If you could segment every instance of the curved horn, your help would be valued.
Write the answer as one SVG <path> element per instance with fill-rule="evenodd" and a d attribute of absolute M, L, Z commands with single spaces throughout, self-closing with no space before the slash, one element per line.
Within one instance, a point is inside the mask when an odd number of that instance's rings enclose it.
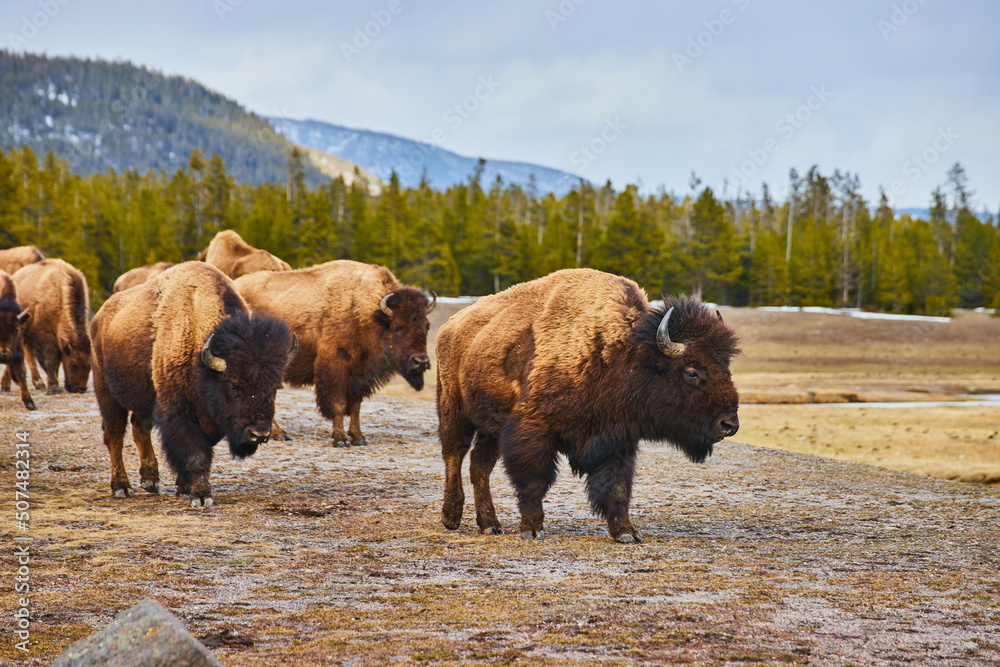
<path fill-rule="evenodd" d="M 656 340 L 658 348 L 666 357 L 675 357 L 679 356 L 683 353 L 685 348 L 684 344 L 671 342 L 668 331 L 669 321 L 673 310 L 673 306 L 667 311 L 658 328 L 656 334 Z"/>
<path fill-rule="evenodd" d="M 226 368 L 226 363 L 225 359 L 213 355 L 210 350 L 211 342 L 215 334 L 211 334 L 204 344 L 201 353 L 201 359 L 204 364 L 211 369 L 221 373 L 225 372 Z"/>
<path fill-rule="evenodd" d="M 718 310 L 716 310 L 717 315 L 719 320 L 724 322 L 723 316 L 722 316 L 720 311 Z"/>
<path fill-rule="evenodd" d="M 292 343 L 288 352 L 288 363 L 291 363 L 297 354 L 299 350 L 299 342 L 296 334 L 293 333 Z"/>
<path fill-rule="evenodd" d="M 16 320 L 17 319 L 20 324 L 24 324 L 26 322 L 30 319 L 30 313 L 28 308 L 24 308 L 17 316 Z"/>
<path fill-rule="evenodd" d="M 437 296 L 435 292 L 431 291 L 431 299 L 426 312 L 428 314 L 432 312 L 436 306 Z"/>
<path fill-rule="evenodd" d="M 379 304 L 380 310 L 388 316 L 391 317 L 393 313 L 392 314 L 392 309 L 388 307 L 388 302 L 389 298 L 393 296 L 395 292 L 391 292 L 383 296 Z"/>

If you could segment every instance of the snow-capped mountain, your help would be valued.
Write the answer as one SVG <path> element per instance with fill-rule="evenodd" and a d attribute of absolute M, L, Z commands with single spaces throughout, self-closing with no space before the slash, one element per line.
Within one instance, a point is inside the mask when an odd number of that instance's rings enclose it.
<path fill-rule="evenodd" d="M 425 169 L 430 186 L 436 189 L 445 189 L 454 184 L 466 180 L 477 166 L 478 158 L 462 156 L 429 143 L 412 140 L 390 134 L 349 128 L 315 120 L 297 120 L 280 117 L 267 118 L 278 132 L 294 143 L 335 155 L 361 166 L 388 183 L 394 169 L 403 187 L 418 187 Z M 500 174 L 505 184 L 517 184 L 527 189 L 533 174 L 538 195 L 552 192 L 560 197 L 579 184 L 581 177 L 559 170 L 528 163 L 486 160 L 481 185 L 487 190 Z"/>

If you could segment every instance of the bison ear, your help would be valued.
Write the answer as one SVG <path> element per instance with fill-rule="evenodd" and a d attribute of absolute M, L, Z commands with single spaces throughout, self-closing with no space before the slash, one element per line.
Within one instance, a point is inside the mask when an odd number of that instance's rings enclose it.
<path fill-rule="evenodd" d="M 23 325 L 27 323 L 31 318 L 31 314 L 28 308 L 26 308 L 17 315 L 17 319 L 19 324 Z"/>
<path fill-rule="evenodd" d="M 226 372 L 226 363 L 225 359 L 213 355 L 210 348 L 215 334 L 211 334 L 204 344 L 201 353 L 201 359 L 204 364 L 211 369 L 220 373 Z"/>

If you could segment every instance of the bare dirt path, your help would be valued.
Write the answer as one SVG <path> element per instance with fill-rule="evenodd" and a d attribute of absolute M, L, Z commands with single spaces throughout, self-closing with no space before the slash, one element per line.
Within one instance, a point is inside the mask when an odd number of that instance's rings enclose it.
<path fill-rule="evenodd" d="M 40 397 L 38 413 L 26 413 L 13 395 L 0 395 L 0 446 L 6 513 L 0 528 L 8 555 L 13 545 L 14 432 L 26 430 L 31 441 L 32 629 L 34 644 L 26 661 L 5 626 L 0 664 L 47 665 L 64 648 L 144 597 L 153 597 L 177 613 L 195 635 L 222 644 L 215 653 L 227 665 L 517 664 L 997 665 L 1000 661 L 1000 490 L 725 442 L 705 465 L 693 465 L 665 444 L 643 443 L 632 514 L 646 542 L 632 547 L 611 543 L 602 522 L 589 514 L 581 482 L 564 470 L 546 501 L 546 540 L 527 542 L 515 535 L 479 536 L 468 504 L 461 529 L 449 533 L 439 523 L 442 477 L 433 401 L 380 396 L 362 406 L 369 447 L 338 449 L 328 446 L 329 429 L 315 411 L 310 389 L 279 391 L 278 416 L 295 441 L 269 444 L 249 461 L 232 461 L 223 444 L 216 448 L 215 507 L 195 511 L 173 497 L 172 476 L 163 464 L 165 493 L 115 501 L 108 490 L 108 466 L 93 394 Z M 499 467 L 493 478 L 500 519 L 510 531 L 518 525 L 513 495 Z M 14 609 L 12 556 L 4 558 L 3 607 Z M 135 486 L 138 466 L 133 450 L 125 459 Z"/>

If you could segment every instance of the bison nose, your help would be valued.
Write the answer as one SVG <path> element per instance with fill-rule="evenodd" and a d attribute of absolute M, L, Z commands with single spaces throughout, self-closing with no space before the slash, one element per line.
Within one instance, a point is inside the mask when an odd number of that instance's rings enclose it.
<path fill-rule="evenodd" d="M 411 370 L 422 372 L 430 369 L 430 363 L 429 356 L 425 353 L 410 356 L 409 362 L 409 366 Z"/>
<path fill-rule="evenodd" d="M 254 427 L 248 427 L 247 432 L 251 441 L 260 444 L 267 442 L 270 435 L 270 425 L 262 425 L 264 426 L 258 425 Z"/>
<path fill-rule="evenodd" d="M 739 421 L 737 413 L 735 412 L 725 415 L 720 418 L 719 425 L 720 430 L 725 434 L 725 437 L 730 437 L 736 434 L 739 428 Z"/>

